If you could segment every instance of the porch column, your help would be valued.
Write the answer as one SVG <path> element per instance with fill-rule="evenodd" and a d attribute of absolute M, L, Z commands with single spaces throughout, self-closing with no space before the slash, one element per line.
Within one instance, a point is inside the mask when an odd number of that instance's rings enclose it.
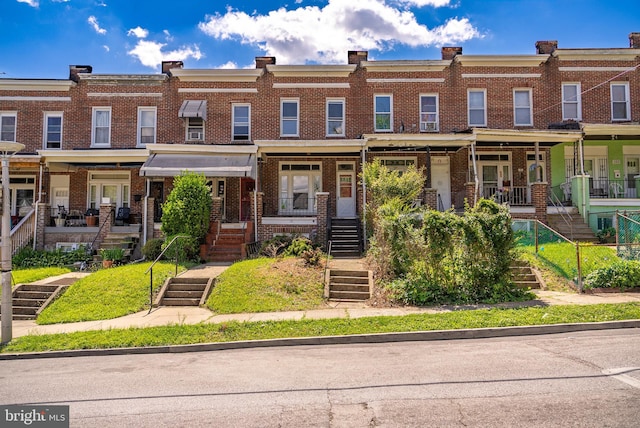
<path fill-rule="evenodd" d="M 154 238 L 154 229 L 155 207 L 155 197 L 149 197 L 146 199 L 147 209 L 147 216 L 145 220 L 146 222 L 146 239 L 149 240 Z"/>
<path fill-rule="evenodd" d="M 263 204 L 264 192 L 250 192 L 251 203 L 251 207 L 250 208 L 251 212 L 251 216 L 255 223 L 257 230 L 258 241 L 263 241 L 269 238 L 265 229 L 262 224 L 263 212 Z M 255 204 L 253 200 L 255 194 Z"/>
<path fill-rule="evenodd" d="M 547 210 L 548 188 L 548 184 L 545 182 L 536 182 L 531 184 L 532 202 L 534 206 L 536 219 L 545 224 L 547 224 Z"/>
<path fill-rule="evenodd" d="M 472 207 L 475 205 L 476 195 L 475 191 L 476 183 L 474 182 L 467 182 L 469 183 L 465 183 L 465 198 L 468 204 Z"/>
<path fill-rule="evenodd" d="M 107 234 L 111 231 L 111 227 L 114 222 L 115 216 L 115 204 L 111 203 L 106 204 L 101 204 L 99 212 L 99 223 L 98 225 L 100 228 L 98 236 L 96 240 L 96 245 L 99 247 L 105 238 Z"/>
<path fill-rule="evenodd" d="M 438 209 L 437 198 L 437 189 L 433 188 L 428 188 L 424 190 L 424 197 L 423 204 L 427 207 L 432 210 L 436 210 Z"/>
<path fill-rule="evenodd" d="M 222 217 L 222 198 L 220 197 L 213 197 L 212 200 L 212 207 L 211 211 L 210 220 L 212 222 L 221 221 Z"/>
<path fill-rule="evenodd" d="M 36 219 L 36 249 L 40 250 L 44 249 L 45 237 L 45 227 L 49 226 L 50 218 L 50 205 L 47 203 L 37 203 L 37 209 L 38 215 Z"/>
<path fill-rule="evenodd" d="M 317 241 L 319 245 L 326 250 L 328 237 L 327 236 L 328 229 L 327 227 L 329 219 L 328 208 L 328 204 L 329 192 L 316 192 L 317 204 Z"/>

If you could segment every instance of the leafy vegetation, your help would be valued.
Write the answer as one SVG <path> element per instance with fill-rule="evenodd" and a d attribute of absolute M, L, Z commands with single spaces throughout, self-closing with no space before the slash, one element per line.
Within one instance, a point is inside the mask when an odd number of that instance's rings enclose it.
<path fill-rule="evenodd" d="M 176 235 L 189 235 L 198 241 L 203 240 L 208 230 L 212 206 L 211 190 L 207 184 L 207 180 L 204 175 L 191 172 L 184 172 L 179 176 L 175 177 L 172 190 L 162 208 L 162 231 L 166 237 L 172 237 Z"/>
<path fill-rule="evenodd" d="M 44 250 L 33 250 L 30 246 L 26 246 L 19 251 L 12 257 L 12 265 L 14 269 L 37 267 L 59 267 L 72 265 L 76 262 L 89 261 L 92 257 L 85 249 L 81 249 L 65 252 L 61 250 L 48 251 Z"/>
<path fill-rule="evenodd" d="M 603 288 L 619 288 L 623 290 L 636 287 L 640 287 L 640 262 L 633 260 L 619 260 L 605 267 L 600 268 L 593 271 L 585 278 L 584 285 L 584 289 Z"/>
<path fill-rule="evenodd" d="M 120 261 L 123 259 L 124 255 L 124 249 L 120 248 L 105 248 L 100 250 L 100 254 L 103 260 L 112 261 Z"/>
<path fill-rule="evenodd" d="M 17 284 L 24 284 L 59 275 L 71 272 L 71 269 L 64 267 L 44 267 L 42 268 L 31 268 L 12 270 L 13 283 Z"/>
<path fill-rule="evenodd" d="M 161 254 L 162 250 L 162 245 L 165 240 L 156 238 L 157 239 L 149 239 L 142 248 L 141 251 L 144 257 L 149 261 L 153 261 Z"/>

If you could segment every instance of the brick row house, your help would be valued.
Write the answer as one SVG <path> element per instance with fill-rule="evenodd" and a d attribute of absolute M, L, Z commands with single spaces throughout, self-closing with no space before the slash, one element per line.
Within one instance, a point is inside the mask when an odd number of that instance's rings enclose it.
<path fill-rule="evenodd" d="M 15 229 L 28 223 L 37 247 L 52 248 L 101 240 L 98 230 L 117 228 L 110 215 L 125 207 L 130 213 L 126 223 L 138 225 L 142 242 L 160 235 L 161 205 L 171 190 L 173 177 L 186 170 L 203 173 L 210 181 L 214 206 L 212 218 L 222 226 L 234 224 L 247 230 L 246 241 L 260 241 L 281 233 L 300 233 L 326 242 L 333 219 L 359 219 L 366 203 L 366 190 L 358 178 L 364 162 L 379 159 L 390 168 L 401 171 L 412 165 L 425 168 L 426 188 L 419 202 L 438 210 L 463 209 L 465 200 L 472 204 L 480 197 L 489 197 L 509 205 L 514 217 L 546 219 L 551 199 L 576 207 L 594 228 L 606 226 L 608 213 L 617 208 L 638 209 L 640 199 L 640 124 L 640 33 L 631 33 L 629 48 L 593 49 L 561 49 L 556 41 L 539 41 L 532 55 L 465 55 L 461 47 L 443 47 L 440 60 L 370 61 L 366 51 L 349 51 L 344 65 L 278 65 L 275 57 L 256 57 L 254 69 L 188 69 L 179 61 L 164 61 L 159 75 L 94 74 L 91 66 L 70 66 L 69 79 L 0 79 L 1 140 L 21 142 L 26 147 L 10 159 L 11 213 Z M 89 213 L 100 219 L 95 225 Z"/>

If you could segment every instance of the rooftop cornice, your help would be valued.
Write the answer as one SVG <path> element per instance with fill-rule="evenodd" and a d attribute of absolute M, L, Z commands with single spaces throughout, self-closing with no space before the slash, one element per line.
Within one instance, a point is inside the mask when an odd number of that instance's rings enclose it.
<path fill-rule="evenodd" d="M 171 70 L 171 75 L 177 77 L 180 81 L 187 82 L 242 82 L 249 83 L 256 82 L 259 77 L 263 74 L 263 69 L 189 69 L 175 68 Z"/>
<path fill-rule="evenodd" d="M 400 60 L 396 61 L 362 61 L 360 66 L 365 68 L 370 72 L 440 72 L 446 69 L 452 62 L 452 60 Z"/>
<path fill-rule="evenodd" d="M 505 67 L 536 67 L 547 61 L 550 55 L 535 54 L 537 55 L 456 55 L 454 60 L 464 67 L 468 66 Z"/>
<path fill-rule="evenodd" d="M 470 145 L 474 137 L 470 134 L 423 133 L 415 134 L 410 134 L 384 133 L 382 134 L 364 134 L 363 137 L 367 142 L 367 147 L 412 147 L 419 146 L 442 147 L 453 147 Z"/>
<path fill-rule="evenodd" d="M 581 126 L 585 136 L 602 135 L 611 135 L 640 136 L 640 125 L 636 123 L 637 124 L 595 124 L 583 123 Z"/>
<path fill-rule="evenodd" d="M 76 83 L 70 80 L 37 79 L 0 79 L 0 90 L 41 91 L 59 91 L 64 92 L 69 91 L 72 87 L 76 86 Z"/>
<path fill-rule="evenodd" d="M 504 129 L 473 128 L 473 135 L 476 141 L 487 142 L 526 142 L 533 143 L 537 142 L 541 143 L 556 142 L 574 142 L 579 141 L 582 137 L 582 131 L 557 131 L 535 130 L 525 131 L 527 130 Z"/>
<path fill-rule="evenodd" d="M 133 74 L 129 75 L 123 74 L 101 74 L 81 73 L 76 74 L 80 80 L 92 82 L 114 81 L 127 82 L 162 82 L 167 79 L 167 75 L 163 74 Z"/>
<path fill-rule="evenodd" d="M 347 77 L 354 72 L 357 66 L 355 64 L 343 65 L 276 65 L 270 64 L 266 66 L 268 71 L 276 77 Z"/>
<path fill-rule="evenodd" d="M 150 152 L 146 149 L 110 149 L 92 149 L 70 150 L 40 150 L 37 152 L 47 164 L 52 163 L 102 163 L 125 162 L 145 162 Z"/>
<path fill-rule="evenodd" d="M 631 61 L 636 59 L 640 54 L 640 49 L 624 48 L 610 48 L 606 49 L 556 49 L 552 55 L 560 60 L 614 60 Z"/>
<path fill-rule="evenodd" d="M 200 144 L 148 144 L 146 147 L 150 154 L 158 153 L 159 154 L 204 154 L 208 155 L 223 154 L 253 154 L 257 152 L 257 146 L 248 144 L 246 145 L 230 145 L 226 144 L 222 145 Z"/>

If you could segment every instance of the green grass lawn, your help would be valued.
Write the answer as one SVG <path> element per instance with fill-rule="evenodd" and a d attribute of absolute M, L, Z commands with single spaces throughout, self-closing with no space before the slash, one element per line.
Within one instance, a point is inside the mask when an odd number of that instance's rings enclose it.
<path fill-rule="evenodd" d="M 33 282 L 50 277 L 60 275 L 66 273 L 71 272 L 71 269 L 64 267 L 45 267 L 43 268 L 32 268 L 20 269 L 12 270 L 13 282 L 16 284 L 23 284 Z"/>
<path fill-rule="evenodd" d="M 150 266 L 151 262 L 116 267 L 108 269 L 102 269 L 78 281 L 69 287 L 65 293 L 42 312 L 37 319 L 37 324 L 48 324 L 110 319 L 137 312 L 149 307 L 149 289 L 150 275 L 144 273 Z M 175 275 L 175 264 L 168 262 L 160 262 L 155 265 L 153 271 L 153 285 L 154 291 L 160 287 L 167 277 Z M 185 269 L 182 265 L 181 270 Z"/>
<path fill-rule="evenodd" d="M 0 350 L 4 353 L 35 352 L 58 350 L 120 348 L 127 347 L 157 346 L 281 338 L 420 331 L 536 325 L 640 319 L 640 303 L 626 303 L 620 304 L 579 305 L 524 308 L 516 309 L 489 309 L 467 310 L 433 314 L 375 317 L 351 319 L 347 318 L 315 320 L 251 322 L 233 322 L 218 324 L 174 325 L 159 327 L 87 331 L 63 334 L 25 336 L 15 339 Z"/>
<path fill-rule="evenodd" d="M 223 272 L 216 281 L 215 286 L 206 303 L 207 307 L 219 314 L 266 312 L 313 309 L 324 306 L 323 293 L 323 269 L 319 267 L 303 267 L 301 259 L 291 257 L 278 259 L 266 258 L 260 258 L 236 263 Z"/>

